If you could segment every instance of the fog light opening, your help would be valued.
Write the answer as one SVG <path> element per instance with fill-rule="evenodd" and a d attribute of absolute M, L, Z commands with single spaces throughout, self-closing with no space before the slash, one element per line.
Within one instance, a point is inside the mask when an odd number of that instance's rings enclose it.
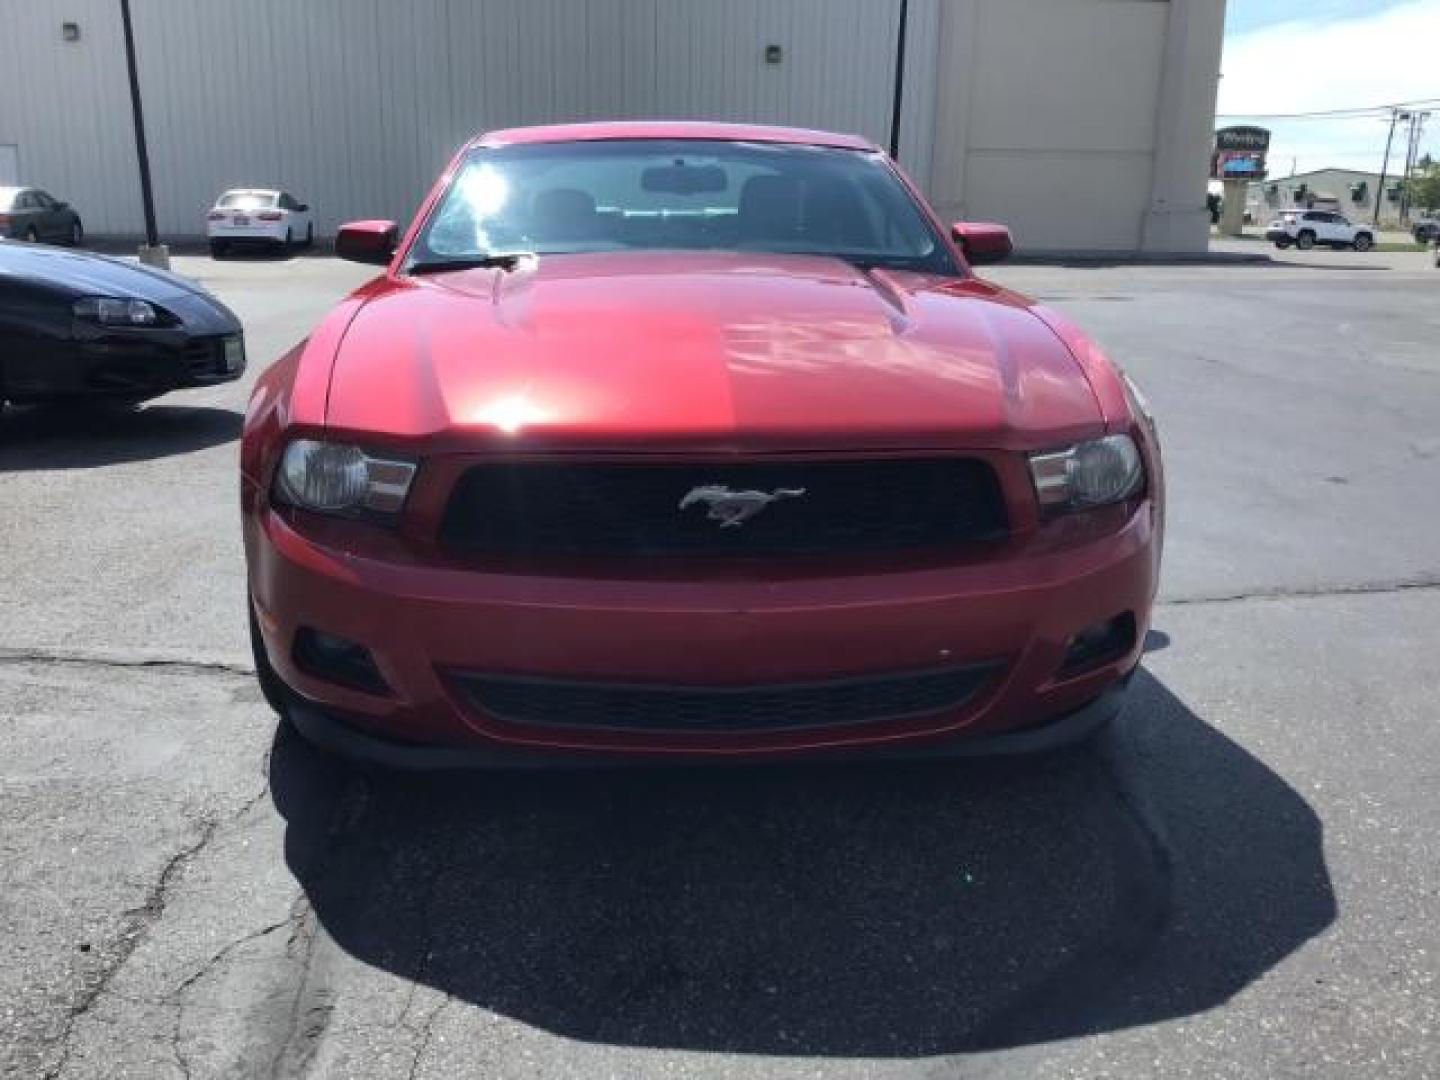
<path fill-rule="evenodd" d="M 1136 643 L 1136 623 L 1133 613 L 1127 612 L 1112 618 L 1086 627 L 1070 639 L 1059 674 L 1065 677 L 1112 662 L 1128 654 Z"/>
<path fill-rule="evenodd" d="M 297 633 L 293 653 L 296 664 L 301 670 L 314 677 L 374 694 L 386 694 L 389 689 L 378 669 L 369 650 L 362 645 L 345 638 L 303 626 Z"/>

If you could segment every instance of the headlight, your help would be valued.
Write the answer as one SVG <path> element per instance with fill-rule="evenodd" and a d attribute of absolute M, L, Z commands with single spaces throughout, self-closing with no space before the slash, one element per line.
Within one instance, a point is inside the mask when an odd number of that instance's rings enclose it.
<path fill-rule="evenodd" d="M 1031 454 L 1029 458 L 1031 474 L 1042 512 L 1087 509 L 1121 501 L 1138 492 L 1144 481 L 1143 463 L 1136 445 L 1128 435 L 1116 435 L 1078 444 L 1059 451 Z"/>
<path fill-rule="evenodd" d="M 76 301 L 72 308 L 75 318 L 100 325 L 111 326 L 152 327 L 173 321 L 172 315 L 143 300 L 105 297 L 86 297 Z"/>
<path fill-rule="evenodd" d="M 286 447 L 274 483 L 274 495 L 277 502 L 316 512 L 373 517 L 392 521 L 403 507 L 416 467 L 414 462 L 369 454 L 357 446 L 298 438 Z"/>
<path fill-rule="evenodd" d="M 1152 410 L 1148 399 L 1129 375 L 1122 371 L 1120 374 L 1130 400 L 1132 407 L 1146 422 L 1152 429 L 1156 426 Z"/>

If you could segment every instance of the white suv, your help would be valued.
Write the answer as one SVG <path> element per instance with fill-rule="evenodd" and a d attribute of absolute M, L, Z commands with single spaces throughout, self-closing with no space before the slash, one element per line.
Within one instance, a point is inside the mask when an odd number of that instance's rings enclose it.
<path fill-rule="evenodd" d="M 1318 244 L 1335 248 L 1348 247 L 1358 251 L 1368 251 L 1374 246 L 1375 238 L 1372 230 L 1368 227 L 1355 225 L 1342 215 L 1331 211 L 1313 210 L 1283 211 L 1267 228 L 1266 239 L 1273 241 L 1278 248 L 1287 248 L 1292 244 L 1303 250 L 1309 250 Z"/>

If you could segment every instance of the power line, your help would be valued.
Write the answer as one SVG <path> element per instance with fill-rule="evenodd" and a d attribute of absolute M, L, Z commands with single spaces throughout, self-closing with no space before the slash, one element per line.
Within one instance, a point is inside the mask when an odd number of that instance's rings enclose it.
<path fill-rule="evenodd" d="M 1289 120 L 1302 119 L 1325 119 L 1352 116 L 1363 119 L 1367 115 L 1388 115 L 1391 109 L 1440 104 L 1440 98 L 1432 98 L 1363 107 L 1356 107 L 1289 113 L 1261 113 L 1255 112 L 1233 113 L 1216 113 L 1217 119 L 1266 119 L 1270 120 L 1283 119 Z"/>

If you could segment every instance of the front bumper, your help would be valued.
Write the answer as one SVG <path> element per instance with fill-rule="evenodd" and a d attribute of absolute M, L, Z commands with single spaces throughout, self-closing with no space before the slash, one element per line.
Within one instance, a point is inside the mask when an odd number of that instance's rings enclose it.
<path fill-rule="evenodd" d="M 391 537 L 347 545 L 345 529 L 276 514 L 253 489 L 246 491 L 244 515 L 251 588 L 268 660 L 296 697 L 294 723 L 317 741 L 375 760 L 492 763 L 496 758 L 564 760 L 766 758 L 898 751 L 996 753 L 1001 745 L 1036 749 L 1103 722 L 1120 684 L 1138 663 L 1158 572 L 1159 531 L 1148 500 L 1095 535 L 1059 546 L 1011 547 L 957 564 L 892 568 L 869 573 L 738 572 L 708 577 L 539 576 L 418 563 Z M 737 731 L 636 730 L 526 723 L 487 713 L 460 689 L 457 673 L 686 687 L 760 687 L 951 667 L 991 665 L 985 683 L 954 708 L 858 722 Z M 302 627 L 345 638 L 369 649 L 388 689 L 375 694 L 312 676 L 297 663 L 293 646 Z M 1135 616 L 1135 641 L 1127 652 L 1068 676 L 1060 674 L 1068 643 L 1083 628 L 1127 612 Z M 1056 717 L 1086 717 L 1048 728 Z"/>
<path fill-rule="evenodd" d="M 362 730 L 326 713 L 310 703 L 297 699 L 288 707 L 287 718 L 305 739 L 323 750 L 356 762 L 397 770 L 431 771 L 436 770 L 589 768 L 641 763 L 644 759 L 551 751 L 538 751 L 484 744 L 451 746 L 404 743 Z M 1133 670 L 1090 702 L 1032 728 L 950 740 L 934 744 L 903 744 L 826 752 L 823 761 L 834 762 L 857 759 L 949 759 L 1014 756 L 1049 753 L 1085 742 L 1100 732 L 1124 710 Z M 779 760 L 806 761 L 806 755 L 791 754 Z M 677 760 L 703 764 L 711 758 Z"/>
<path fill-rule="evenodd" d="M 1286 231 L 1282 229 L 1267 229 L 1265 236 L 1266 240 L 1272 242 L 1278 242 L 1282 241 L 1293 242 L 1294 238 Z"/>

